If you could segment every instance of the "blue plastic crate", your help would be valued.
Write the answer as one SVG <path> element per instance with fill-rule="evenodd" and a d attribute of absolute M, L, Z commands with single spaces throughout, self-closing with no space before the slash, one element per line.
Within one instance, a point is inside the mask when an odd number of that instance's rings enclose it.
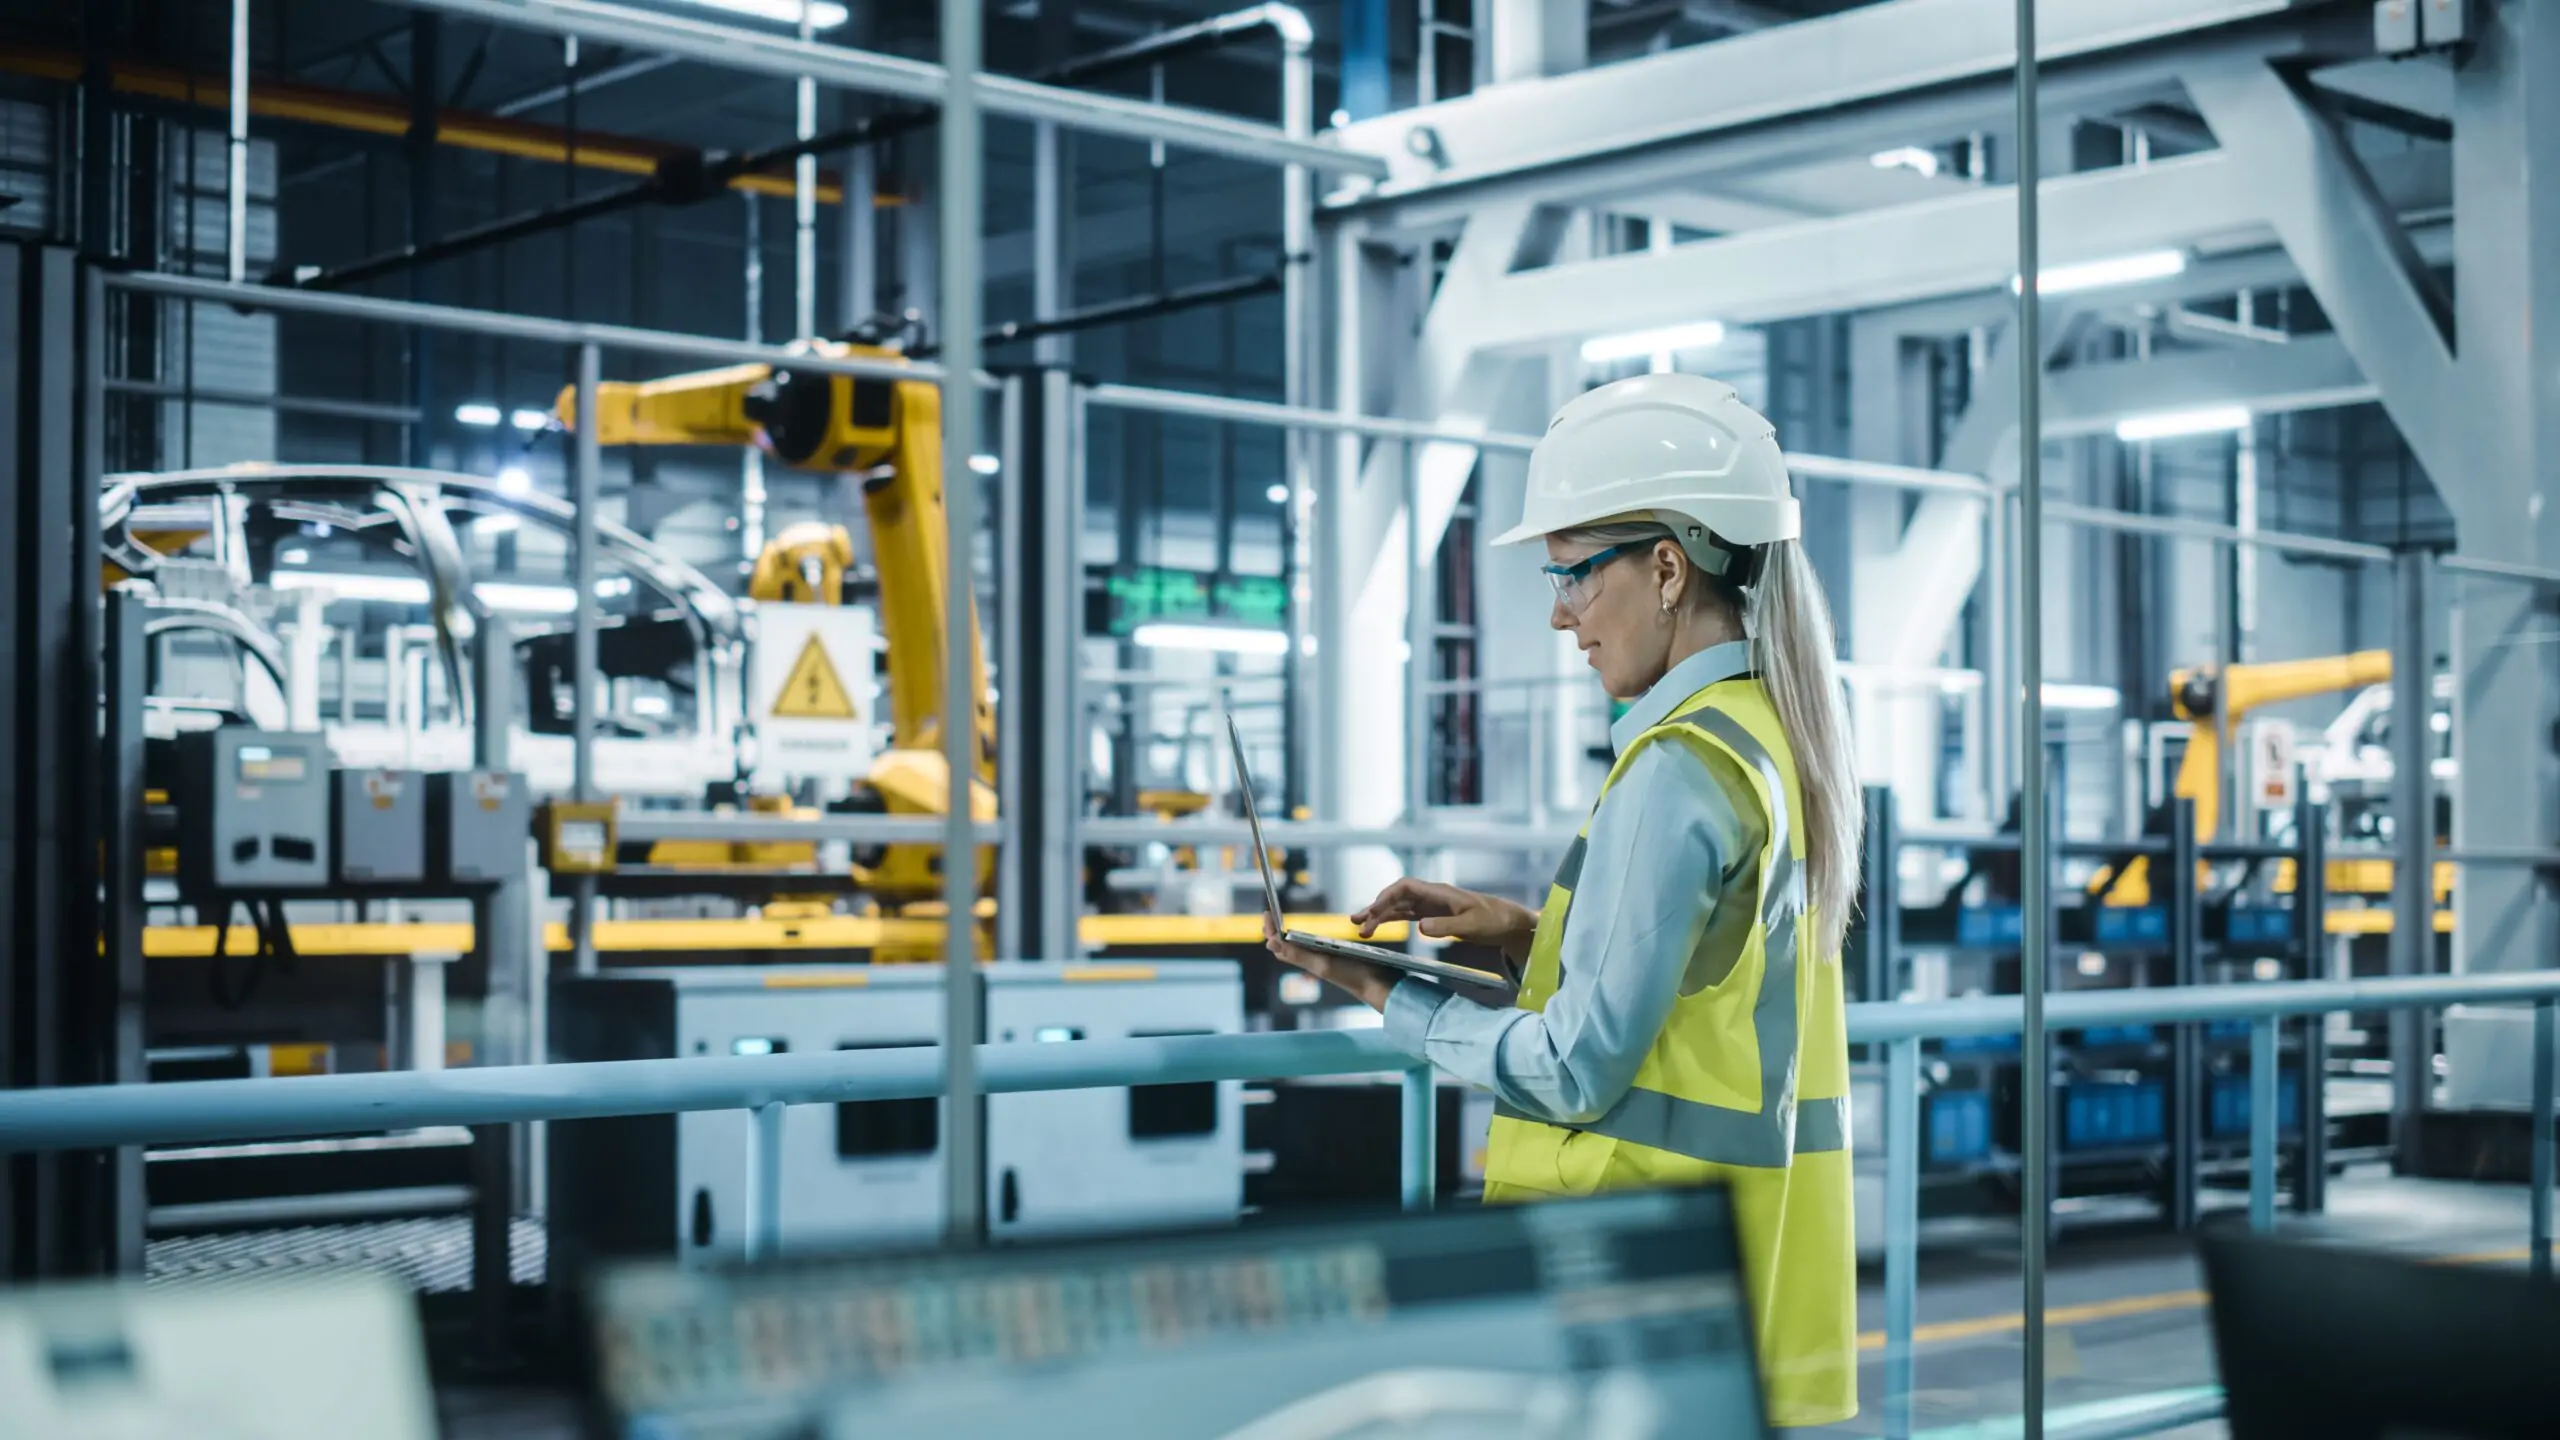
<path fill-rule="evenodd" d="M 2215 1076 L 2211 1084 L 2208 1130 L 2215 1137 L 2245 1136 L 2250 1130 L 2253 1110 L 2250 1077 L 2245 1074 Z M 2301 1093 L 2299 1072 L 2292 1070 L 2281 1071 L 2278 1082 L 2278 1129 L 2280 1134 L 2297 1134 L 2301 1123 Z"/>
<path fill-rule="evenodd" d="M 2116 1025 L 2087 1027 L 2077 1032 L 2079 1043 L 2089 1046 L 2129 1045 L 2140 1046 L 2153 1044 L 2157 1034 L 2152 1026 L 2141 1024 Z"/>
<path fill-rule="evenodd" d="M 2014 907 L 1967 907 L 1960 910 L 1957 919 L 1957 944 L 1969 948 L 2000 948 L 2015 947 L 2021 944 L 2023 931 L 2020 909 Z"/>
<path fill-rule="evenodd" d="M 2209 1021 L 2204 1028 L 2205 1037 L 2212 1040 L 2246 1040 L 2250 1038 L 2253 1022 L 2245 1019 Z"/>
<path fill-rule="evenodd" d="M 2014 1053 L 2019 1049 L 2020 1037 L 2014 1033 L 1947 1037 L 1939 1042 L 1942 1054 L 1952 1055 L 1992 1053 Z"/>
<path fill-rule="evenodd" d="M 2100 907 L 2096 913 L 2095 934 L 2098 945 L 2165 944 L 2168 936 L 2168 913 L 2163 907 Z"/>
<path fill-rule="evenodd" d="M 2062 1144 L 2067 1149 L 2085 1150 L 2157 1143 L 2165 1133 L 2165 1107 L 2162 1085 L 2154 1080 L 2125 1083 L 2081 1083 L 2065 1087 Z"/>
<path fill-rule="evenodd" d="M 2294 936 L 2294 915 L 2291 909 L 2279 907 L 2235 907 L 2227 912 L 2225 933 L 2228 942 L 2238 944 L 2289 944 Z"/>
<path fill-rule="evenodd" d="M 1979 1091 L 1939 1091 L 1925 1097 L 1925 1135 L 1924 1164 L 1949 1165 L 1986 1159 L 1991 1149 L 1989 1096 Z"/>

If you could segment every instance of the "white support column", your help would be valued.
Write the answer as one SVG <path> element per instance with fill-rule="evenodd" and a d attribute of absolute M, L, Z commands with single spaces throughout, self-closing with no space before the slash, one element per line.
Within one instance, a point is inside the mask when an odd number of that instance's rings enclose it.
<path fill-rule="evenodd" d="M 2560 412 L 2550 380 L 2560 365 L 2560 186 L 2560 10 L 2538 0 L 2477 6 L 2481 35 L 2455 76 L 2456 322 L 2461 354 L 2460 415 L 2450 426 L 2461 458 L 2459 471 L 2434 475 L 2454 513 L 2463 557 L 2545 567 L 2560 565 L 2560 504 L 2553 504 L 2553 476 L 2560 476 Z M 2465 576 L 2454 583 L 2455 843 L 2459 848 L 2550 847 L 2560 838 L 2560 769 L 2554 754 L 2555 717 L 2560 717 L 2560 632 L 2546 594 L 2524 585 Z M 2470 972 L 2549 967 L 2560 939 L 2560 918 L 2527 868 L 2462 866 L 2456 899 L 2455 966 Z M 2508 1067 L 2519 1104 L 2528 1072 L 2520 1062 Z"/>
<path fill-rule="evenodd" d="M 1536 79 L 1582 69 L 1588 64 L 1589 0 L 1486 0 L 1482 8 L 1486 31 L 1479 39 L 1490 51 L 1486 68 L 1493 84 Z"/>

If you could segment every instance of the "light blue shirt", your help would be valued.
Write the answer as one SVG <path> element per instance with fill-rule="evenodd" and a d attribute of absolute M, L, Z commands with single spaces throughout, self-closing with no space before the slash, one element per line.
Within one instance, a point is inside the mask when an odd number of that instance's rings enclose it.
<path fill-rule="evenodd" d="M 1541 1011 L 1488 1007 L 1413 978 L 1399 982 L 1385 1007 L 1385 1033 L 1400 1050 L 1480 1087 L 1519 1112 L 1556 1123 L 1586 1123 L 1602 1116 L 1628 1091 L 1694 964 L 1711 964 L 1715 953 L 1738 953 L 1724 933 L 1757 906 L 1757 869 L 1766 826 L 1737 802 L 1749 783 L 1729 758 L 1687 744 L 1658 742 L 1635 752 L 1592 816 L 1570 923 L 1561 939 L 1559 987 Z M 1610 727 L 1619 754 L 1697 691 L 1748 670 L 1748 647 L 1739 641 L 1718 644 L 1679 662 Z"/>

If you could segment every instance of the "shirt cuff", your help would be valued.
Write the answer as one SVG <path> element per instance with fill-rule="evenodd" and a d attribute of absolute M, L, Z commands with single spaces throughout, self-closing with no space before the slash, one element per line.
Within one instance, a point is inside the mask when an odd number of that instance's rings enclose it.
<path fill-rule="evenodd" d="M 1408 978 L 1398 982 L 1391 991 L 1383 1011 L 1385 1032 L 1390 1044 L 1418 1061 L 1427 1059 L 1426 1046 L 1432 1023 L 1440 1008 L 1450 997 L 1447 992 L 1419 979 Z"/>

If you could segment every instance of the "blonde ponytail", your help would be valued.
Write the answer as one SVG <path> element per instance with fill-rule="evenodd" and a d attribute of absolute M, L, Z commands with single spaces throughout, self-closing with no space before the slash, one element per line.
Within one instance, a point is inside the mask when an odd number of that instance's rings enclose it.
<path fill-rule="evenodd" d="M 1768 544 L 1760 576 L 1748 593 L 1744 614 L 1754 662 L 1794 756 L 1801 799 L 1809 900 L 1817 930 L 1817 953 L 1834 958 L 1840 952 L 1857 892 L 1862 854 L 1864 812 L 1844 694 L 1835 661 L 1836 636 L 1823 588 L 1799 542 L 1788 540 Z"/>

